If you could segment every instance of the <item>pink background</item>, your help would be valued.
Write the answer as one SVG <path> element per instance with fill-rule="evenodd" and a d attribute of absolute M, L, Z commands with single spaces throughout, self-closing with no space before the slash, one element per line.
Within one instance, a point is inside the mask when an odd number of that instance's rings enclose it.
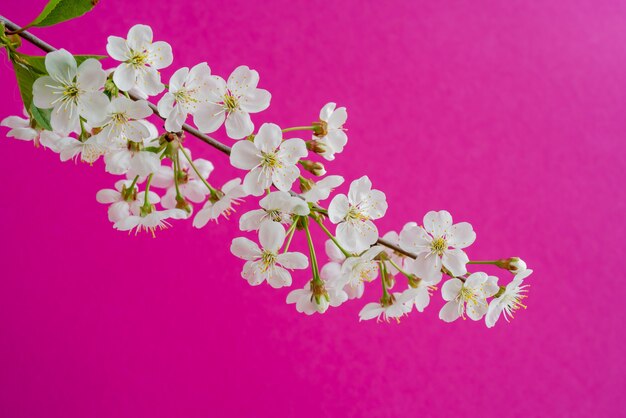
<path fill-rule="evenodd" d="M 56 155 L 13 140 L 0 139 L 2 191 L 0 195 L 0 417 L 391 416 L 626 416 L 624 330 L 626 280 L 621 272 L 624 245 L 626 106 L 626 3 L 607 1 L 537 1 L 319 2 L 170 2 L 107 0 L 84 18 L 35 33 L 75 53 L 104 53 L 107 34 L 124 35 L 133 23 L 151 24 L 158 39 L 172 43 L 177 67 L 207 60 L 214 73 L 226 76 L 238 65 L 247 64 L 261 72 L 261 86 L 273 92 L 272 107 L 254 119 L 290 126 L 312 122 L 323 104 L 332 100 L 349 108 L 349 147 L 328 169 L 351 180 L 367 173 L 391 204 L 380 230 L 395 229 L 433 209 L 448 209 L 458 221 L 471 221 L 479 237 L 468 253 L 474 259 L 521 255 L 534 270 L 528 306 L 511 324 L 499 323 L 494 330 L 468 320 L 446 325 L 436 317 L 442 302 L 438 296 L 424 314 L 415 313 L 398 324 L 359 323 L 357 314 L 364 303 L 379 298 L 378 284 L 369 287 L 365 298 L 321 316 L 305 317 L 283 302 L 289 289 L 253 288 L 240 278 L 241 263 L 229 254 L 228 243 L 237 233 L 236 223 L 222 223 L 199 231 L 182 221 L 155 239 L 115 232 L 106 219 L 106 208 L 95 201 L 96 190 L 111 186 L 115 178 L 102 172 L 102 164 L 60 164 Z M 0 116 L 22 111 L 13 73 L 2 58 Z M 216 163 L 215 184 L 238 174 L 221 154 L 190 138 L 191 149 Z M 2 13 L 22 25 L 34 17 L 45 2 L 3 1 Z M 293 284 L 301 287 L 309 274 L 298 273 Z"/>

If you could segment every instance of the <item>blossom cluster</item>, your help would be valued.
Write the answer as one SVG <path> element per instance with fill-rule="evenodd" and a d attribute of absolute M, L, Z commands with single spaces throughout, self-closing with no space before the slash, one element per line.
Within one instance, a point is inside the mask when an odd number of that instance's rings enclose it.
<path fill-rule="evenodd" d="M 398 319 L 414 311 L 423 312 L 444 276 L 449 277 L 440 288 L 444 304 L 438 316 L 448 323 L 460 318 L 483 319 L 491 328 L 502 315 L 508 320 L 522 304 L 528 286 L 523 281 L 532 273 L 521 259 L 511 258 L 472 263 L 465 251 L 477 236 L 468 222 L 454 224 L 448 211 L 429 211 L 420 223 L 408 222 L 399 233 L 391 231 L 381 237 L 375 222 L 385 216 L 388 206 L 385 194 L 366 176 L 351 181 L 347 195 L 334 191 L 346 181 L 340 175 L 327 175 L 325 164 L 344 151 L 348 141 L 346 133 L 347 110 L 331 102 L 321 108 L 318 119 L 309 125 L 283 129 L 275 123 L 263 123 L 256 129 L 251 116 L 270 107 L 271 93 L 258 87 L 260 74 L 246 66 L 238 66 L 226 80 L 212 73 L 208 63 L 176 69 L 166 85 L 159 72 L 174 63 L 170 44 L 154 40 L 151 28 L 145 25 L 134 25 L 125 38 L 110 35 L 105 51 L 118 64 L 106 70 L 96 58 L 80 59 L 62 49 L 48 53 L 45 58 L 46 73 L 32 84 L 33 105 L 49 118 L 43 125 L 27 111 L 24 118 L 12 115 L 0 123 L 10 128 L 7 135 L 42 146 L 59 154 L 61 161 L 75 160 L 93 164 L 102 157 L 105 171 L 119 177 L 113 187 L 96 192 L 97 201 L 108 206 L 108 218 L 116 230 L 154 232 L 168 226 L 171 219 L 190 219 L 196 229 L 233 214 L 238 203 L 247 197 L 258 200 L 258 208 L 239 216 L 239 229 L 256 240 L 243 236 L 233 239 L 230 252 L 244 261 L 241 276 L 253 287 L 265 283 L 274 288 L 292 287 L 291 271 L 311 269 L 303 287 L 290 291 L 285 301 L 304 314 L 323 313 L 348 301 L 363 298 L 366 284 L 379 281 L 382 294 L 379 301 L 365 304 L 360 313 L 360 319 Z M 202 134 L 211 134 L 224 127 L 225 135 L 234 141 L 229 153 L 230 164 L 242 171 L 242 178 L 234 178 L 218 188 L 209 181 L 215 167 L 208 159 L 193 158 L 191 150 L 183 145 L 189 119 Z M 492 264 L 515 274 L 507 285 L 499 285 L 497 277 L 466 269 L 473 264 Z M 311 230 L 314 224 L 329 238 L 323 244 L 329 261 L 320 267 Z M 306 237 L 308 254 L 289 250 L 295 234 Z M 161 133 L 153 120 L 163 118 Z M 155 106 L 149 98 L 159 96 Z"/>

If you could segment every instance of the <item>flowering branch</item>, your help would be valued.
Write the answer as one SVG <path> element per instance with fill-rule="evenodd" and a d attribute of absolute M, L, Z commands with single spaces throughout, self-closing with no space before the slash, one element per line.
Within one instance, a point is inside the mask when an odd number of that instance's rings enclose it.
<path fill-rule="evenodd" d="M 28 118 L 8 117 L 1 124 L 12 129 L 7 135 L 39 144 L 60 154 L 61 160 L 78 159 L 91 164 L 103 155 L 108 173 L 127 176 L 115 184 L 115 189 L 100 190 L 95 199 L 109 206 L 109 218 L 117 230 L 155 231 L 169 226 L 168 220 L 192 218 L 195 204 L 205 204 L 193 217 L 193 226 L 200 228 L 221 217 L 228 218 L 242 197 L 260 196 L 259 209 L 243 214 L 238 221 L 241 231 L 257 231 L 260 245 L 242 236 L 232 241 L 231 252 L 246 261 L 241 276 L 254 286 L 265 282 L 276 288 L 292 285 L 290 270 L 307 268 L 310 260 L 312 278 L 303 289 L 291 291 L 286 300 L 308 315 L 362 296 L 365 284 L 380 276 L 383 291 L 379 302 L 366 304 L 359 318 L 400 318 L 415 309 L 422 312 L 444 274 L 451 278 L 442 285 L 442 298 L 447 301 L 439 316 L 448 323 L 466 315 L 475 321 L 484 317 L 491 328 L 503 312 L 507 320 L 525 297 L 523 281 L 532 271 L 518 258 L 471 262 L 463 250 L 474 242 L 476 235 L 468 222 L 453 224 L 451 215 L 445 211 L 427 213 L 421 226 L 411 221 L 399 233 L 391 232 L 380 238 L 374 221 L 383 217 L 388 209 L 384 192 L 374 189 L 367 175 L 352 182 L 348 195 L 335 194 L 327 208 L 320 206 L 344 180 L 341 176 L 330 175 L 316 181 L 301 175 L 300 168 L 319 178 L 327 174 L 323 163 L 305 158 L 318 156 L 331 162 L 342 151 L 348 140 L 343 127 L 348 116 L 345 108 L 329 103 L 321 109 L 319 120 L 310 125 L 281 129 L 277 124 L 265 123 L 256 132 L 250 114 L 261 112 L 270 105 L 271 93 L 258 87 L 259 74 L 245 66 L 238 67 L 227 80 L 212 74 L 207 63 L 177 69 L 167 85 L 161 82 L 159 70 L 170 65 L 174 59 L 169 43 L 152 40 L 152 29 L 142 24 L 131 28 L 126 39 L 114 36 L 108 38 L 107 53 L 121 64 L 105 72 L 97 56 L 76 56 L 55 48 L 1 16 L 3 29 L 0 40 L 15 67 Z M 192 159 L 191 152 L 182 145 L 185 131 L 229 156 L 232 166 L 248 171 L 243 181 L 234 178 L 219 189 L 207 180 L 214 167 L 208 160 Z M 507 286 L 497 286 L 498 278 L 482 272 L 468 273 L 466 266 L 474 264 L 491 264 L 516 274 Z M 309 226 L 310 217 L 329 238 L 324 247 L 331 261 L 320 268 Z M 19 43 L 16 34 L 48 53 L 44 60 L 16 52 Z M 310 255 L 287 251 L 295 235 L 303 229 Z M 236 140 L 232 148 L 206 134 L 217 131 L 223 124 L 229 138 Z M 397 273 L 406 277 L 408 288 L 401 292 L 391 292 Z M 152 114 L 163 119 L 165 131 L 160 136 L 156 127 L 147 120 Z M 310 130 L 311 139 L 283 138 L 287 133 Z M 165 91 L 156 106 L 145 99 Z M 337 227 L 334 234 L 325 225 L 326 218 Z M 155 187 L 166 190 L 162 197 L 150 189 Z M 301 193 L 291 190 L 297 179 Z M 196 128 L 185 122 L 192 115 Z"/>

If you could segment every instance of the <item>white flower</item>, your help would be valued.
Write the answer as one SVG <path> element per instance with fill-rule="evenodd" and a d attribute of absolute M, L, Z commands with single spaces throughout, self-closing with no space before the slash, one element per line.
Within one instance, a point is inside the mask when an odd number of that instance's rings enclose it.
<path fill-rule="evenodd" d="M 514 312 L 521 307 L 526 308 L 526 306 L 521 301 L 527 297 L 526 294 L 528 285 L 523 285 L 523 280 L 534 271 L 530 269 L 526 269 L 515 275 L 514 279 L 507 285 L 503 293 L 497 298 L 493 299 L 489 305 L 487 313 L 485 318 L 487 327 L 492 328 L 503 313 L 508 323 L 509 318 L 513 318 Z"/>
<path fill-rule="evenodd" d="M 85 118 L 91 125 L 96 125 L 103 120 L 109 100 L 102 91 L 106 78 L 106 74 L 97 60 L 93 59 L 87 59 L 78 67 L 75 59 L 67 50 L 61 49 L 47 54 L 45 58 L 45 66 L 49 75 L 38 78 L 33 85 L 33 101 L 36 106 L 42 109 L 53 108 L 50 121 L 53 131 L 65 136 L 71 132 L 81 132 L 80 117 Z"/>
<path fill-rule="evenodd" d="M 194 203 L 200 203 L 204 201 L 206 196 L 210 191 L 204 183 L 202 179 L 206 180 L 214 169 L 214 165 L 210 161 L 200 158 L 193 160 L 194 165 L 202 177 L 201 179 L 193 168 L 183 154 L 179 151 L 180 172 L 176 174 L 171 166 L 161 166 L 153 177 L 153 186 L 167 189 L 165 194 L 162 198 L 161 205 L 166 208 L 171 209 L 176 207 L 176 188 L 174 176 L 178 175 L 178 189 L 183 198 Z M 190 151 L 186 150 L 185 152 L 191 157 Z"/>
<path fill-rule="evenodd" d="M 193 226 L 197 228 L 201 228 L 205 226 L 209 220 L 218 220 L 221 215 L 228 219 L 231 213 L 234 212 L 233 206 L 239 203 L 246 194 L 244 191 L 239 178 L 235 178 L 227 182 L 221 189 L 222 195 L 216 200 L 214 200 L 213 196 L 205 203 L 203 208 L 197 213 L 193 221 Z"/>
<path fill-rule="evenodd" d="M 120 180 L 115 183 L 115 189 L 103 189 L 97 192 L 96 199 L 99 203 L 106 204 L 110 204 L 108 211 L 108 219 L 114 223 L 118 222 L 132 215 L 140 215 L 140 207 L 144 204 L 145 198 L 145 192 L 139 192 L 135 185 L 132 191 L 128 189 L 132 183 L 130 180 Z M 159 202 L 160 198 L 156 193 L 149 191 L 148 199 L 151 204 L 155 204 Z"/>
<path fill-rule="evenodd" d="M 446 281 L 442 287 L 442 297 L 447 302 L 440 311 L 439 318 L 446 322 L 452 322 L 461 317 L 465 318 L 465 312 L 473 320 L 480 320 L 487 312 L 488 306 L 485 298 L 493 296 L 498 292 L 497 277 L 493 276 L 489 276 L 483 272 L 477 272 L 470 275 L 464 282 L 457 278 Z"/>
<path fill-rule="evenodd" d="M 203 105 L 207 104 L 210 98 L 216 82 L 207 63 L 203 62 L 191 68 L 185 67 L 181 68 L 174 73 L 170 79 L 169 90 L 158 102 L 158 109 L 161 116 L 166 118 L 165 125 L 166 130 L 172 132 L 177 132 L 181 130 L 182 126 L 185 122 L 188 114 L 195 115 L 198 109 Z M 198 122 L 203 123 L 199 120 L 194 120 L 194 124 Z"/>
<path fill-rule="evenodd" d="M 149 26 L 138 24 L 129 29 L 127 40 L 116 36 L 108 36 L 107 53 L 114 59 L 123 63 L 114 70 L 113 81 L 121 91 L 128 91 L 135 87 L 150 97 L 163 92 L 164 86 L 161 82 L 160 75 L 157 70 L 168 67 L 173 61 L 171 46 L 165 42 L 153 42 L 153 32 Z"/>
<path fill-rule="evenodd" d="M 144 149 L 154 144 L 153 139 L 158 136 L 158 132 L 155 126 L 151 123 L 144 120 L 139 121 L 139 123 L 147 129 L 149 133 L 147 137 L 140 143 L 130 141 L 123 143 L 117 142 L 109 143 L 104 156 L 104 160 L 106 165 L 105 170 L 110 173 L 118 175 L 125 174 L 131 179 L 136 176 L 145 177 L 158 171 L 161 166 L 161 160 L 158 154 Z"/>
<path fill-rule="evenodd" d="M 289 293 L 286 300 L 288 304 L 296 303 L 296 310 L 307 315 L 311 315 L 316 312 L 325 313 L 329 307 L 337 307 L 348 300 L 348 295 L 343 290 L 328 286 L 324 284 L 320 286 L 316 286 L 312 280 L 301 289 L 294 290 Z"/>
<path fill-rule="evenodd" d="M 267 90 L 257 88 L 259 80 L 259 73 L 244 66 L 240 66 L 235 69 L 226 82 L 220 77 L 215 76 L 215 86 L 211 93 L 210 103 L 199 108 L 195 116 L 194 122 L 200 131 L 208 133 L 214 132 L 225 122 L 227 134 L 231 139 L 240 139 L 252 134 L 255 125 L 251 122 L 250 113 L 255 113 L 263 111 L 269 106 L 271 95 Z"/>
<path fill-rule="evenodd" d="M 457 277 L 467 273 L 466 265 L 469 260 L 463 249 L 474 243 L 476 235 L 469 223 L 463 222 L 453 225 L 451 215 L 446 211 L 429 211 L 424 218 L 424 228 L 414 225 L 403 230 L 400 235 L 400 246 L 405 250 L 417 254 L 416 263 L 413 264 L 415 268 L 412 272 L 422 279 L 433 280 L 441 277 L 442 264 L 453 276 Z"/>
<path fill-rule="evenodd" d="M 354 252 L 361 252 L 377 241 L 378 237 L 378 231 L 372 220 L 378 219 L 384 216 L 387 206 L 385 194 L 378 190 L 371 190 L 372 184 L 366 175 L 352 182 L 347 196 L 343 194 L 336 195 L 331 202 L 328 209 L 329 218 L 333 224 L 337 224 L 336 235 L 338 240 L 347 251 Z"/>
<path fill-rule="evenodd" d="M 382 316 L 383 319 L 388 322 L 392 318 L 399 322 L 399 318 L 407 314 L 411 311 L 412 307 L 404 303 L 400 299 L 401 293 L 394 293 L 390 302 L 384 304 L 380 302 L 376 303 L 369 303 L 363 307 L 359 314 L 360 320 L 369 320 L 375 318 L 380 321 Z"/>
<path fill-rule="evenodd" d="M 309 189 L 303 192 L 301 195 L 307 202 L 317 203 L 318 202 L 327 199 L 335 188 L 340 186 L 344 181 L 344 177 L 337 175 L 330 175 L 316 182 L 310 182 L 312 183 Z"/>
<path fill-rule="evenodd" d="M 334 160 L 336 153 L 341 153 L 347 142 L 347 138 L 343 126 L 347 119 L 347 112 L 345 107 L 336 108 L 336 103 L 330 102 L 323 107 L 320 112 L 320 118 L 322 130 L 325 135 L 315 138 L 320 143 L 324 146 L 325 150 L 321 156 L 328 160 Z"/>
<path fill-rule="evenodd" d="M 403 292 L 399 298 L 400 301 L 404 303 L 409 307 L 416 307 L 417 311 L 422 312 L 429 304 L 432 291 L 436 289 L 434 286 L 439 282 L 429 282 L 422 279 L 417 283 L 417 287 L 410 287 Z"/>
<path fill-rule="evenodd" d="M 122 219 L 114 224 L 115 229 L 126 231 L 126 230 L 131 231 L 135 228 L 137 233 L 143 230 L 148 231 L 154 236 L 157 229 L 167 229 L 170 225 L 167 221 L 167 219 L 183 219 L 187 217 L 187 213 L 181 209 L 171 209 L 160 211 L 158 211 L 153 208 L 150 213 L 145 214 L 140 210 L 140 215 L 132 215 Z"/>
<path fill-rule="evenodd" d="M 375 246 L 370 248 L 360 256 L 347 258 L 342 265 L 341 270 L 341 277 L 339 282 L 343 286 L 350 286 L 354 288 L 365 282 L 372 282 L 378 275 L 379 270 L 378 263 L 375 259 L 384 249 L 380 246 Z"/>
<path fill-rule="evenodd" d="M 92 164 L 105 154 L 106 149 L 101 140 L 98 136 L 92 136 L 82 142 L 75 138 L 69 137 L 61 138 L 56 145 L 60 155 L 60 160 L 64 162 L 73 159 L 75 160 L 79 158 L 83 162 Z"/>
<path fill-rule="evenodd" d="M 279 253 L 285 238 L 285 230 L 279 223 L 263 223 L 259 231 L 259 239 L 262 249 L 253 241 L 243 237 L 235 238 L 231 246 L 231 252 L 236 256 L 242 259 L 247 260 L 242 271 L 242 277 L 252 285 L 258 285 L 266 280 L 272 287 L 277 288 L 291 285 L 292 281 L 291 274 L 285 269 L 305 269 L 308 265 L 308 259 L 304 254 L 293 252 Z"/>
<path fill-rule="evenodd" d="M 354 282 L 350 284 L 344 284 L 345 282 L 342 275 L 342 266 L 346 259 L 346 257 L 336 245 L 333 241 L 329 239 L 325 243 L 325 251 L 330 260 L 330 261 L 323 266 L 320 271 L 320 277 L 327 283 L 328 287 L 337 288 L 341 288 L 348 295 L 348 299 L 361 298 L 364 292 L 365 286 L 363 281 Z"/>
<path fill-rule="evenodd" d="M 262 195 L 266 189 L 270 187 L 272 183 L 280 190 L 289 191 L 293 183 L 298 177 L 300 173 L 297 163 L 299 159 L 307 155 L 306 145 L 302 139 L 295 138 L 282 141 L 282 131 L 276 124 L 266 123 L 261 126 L 253 142 L 247 141 L 240 141 L 233 145 L 230 157 L 230 162 L 234 167 L 250 171 L 244 178 L 244 190 L 249 194 L 256 196 Z"/>
<path fill-rule="evenodd" d="M 293 215 L 304 216 L 308 215 L 310 211 L 308 204 L 300 198 L 283 191 L 274 191 L 260 200 L 259 205 L 263 209 L 253 210 L 242 215 L 239 221 L 239 226 L 242 231 L 251 231 L 258 230 L 263 222 L 276 222 L 286 224 L 291 224 Z"/>
<path fill-rule="evenodd" d="M 126 146 L 128 141 L 137 142 L 141 143 L 145 140 L 151 138 L 151 131 L 143 119 L 148 117 L 153 114 L 148 104 L 145 100 L 134 101 L 124 96 L 118 96 L 109 103 L 107 109 L 107 114 L 104 120 L 100 125 L 102 129 L 98 135 L 102 137 L 108 144 L 117 144 Z"/>

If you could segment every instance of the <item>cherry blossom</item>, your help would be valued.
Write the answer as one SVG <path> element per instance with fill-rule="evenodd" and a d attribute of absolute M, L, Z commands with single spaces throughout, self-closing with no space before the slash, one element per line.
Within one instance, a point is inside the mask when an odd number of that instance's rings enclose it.
<path fill-rule="evenodd" d="M 96 200 L 100 203 L 105 204 L 109 204 L 108 213 L 108 218 L 111 222 L 116 223 L 132 215 L 140 215 L 140 207 L 145 203 L 145 192 L 138 192 L 137 187 L 133 185 L 132 189 L 130 189 L 132 182 L 128 180 L 120 180 L 115 183 L 115 189 L 101 189 L 96 195 Z M 148 201 L 152 204 L 158 203 L 160 199 L 156 193 L 149 191 Z"/>
<path fill-rule="evenodd" d="M 389 323 L 390 318 L 399 321 L 400 317 L 404 316 L 410 312 L 411 307 L 401 301 L 401 293 L 394 293 L 392 298 L 390 297 L 391 301 L 385 303 L 379 302 L 366 304 L 359 313 L 360 320 L 368 320 L 376 318 L 379 322 L 381 318 Z"/>
<path fill-rule="evenodd" d="M 251 134 L 255 130 L 249 114 L 260 112 L 268 108 L 272 95 L 266 90 L 257 88 L 259 80 L 259 73 L 246 66 L 240 66 L 235 69 L 226 82 L 220 76 L 215 76 L 215 86 L 211 92 L 210 103 L 199 108 L 194 119 L 197 127 L 203 132 L 210 133 L 214 132 L 225 122 L 227 135 L 233 139 L 241 139 Z"/>
<path fill-rule="evenodd" d="M 187 213 L 181 209 L 177 209 L 157 210 L 152 208 L 150 212 L 144 213 L 143 206 L 140 210 L 140 214 L 126 217 L 118 221 L 114 224 L 114 228 L 123 231 L 132 231 L 133 229 L 137 232 L 145 231 L 150 233 L 155 237 L 155 231 L 165 229 L 170 226 L 168 219 L 183 219 L 187 217 Z"/>
<path fill-rule="evenodd" d="M 278 223 L 263 223 L 259 231 L 259 239 L 261 248 L 254 242 L 244 237 L 234 238 L 231 247 L 231 252 L 236 256 L 246 261 L 241 276 L 254 286 L 266 281 L 274 288 L 278 288 L 291 285 L 292 281 L 291 275 L 287 269 L 304 269 L 308 267 L 308 259 L 304 254 L 297 252 L 291 252 L 279 253 L 286 236 L 284 228 Z"/>
<path fill-rule="evenodd" d="M 370 248 L 360 256 L 347 258 L 342 265 L 340 283 L 354 288 L 364 282 L 372 282 L 378 275 L 379 270 L 378 263 L 375 259 L 384 249 L 380 246 L 375 246 Z"/>
<path fill-rule="evenodd" d="M 347 136 L 343 127 L 347 119 L 347 112 L 345 107 L 336 108 L 336 104 L 331 102 L 323 107 L 320 112 L 320 121 L 317 125 L 315 131 L 316 135 L 315 139 L 326 149 L 320 155 L 328 160 L 334 160 L 337 153 L 341 153 L 348 140 Z"/>
<path fill-rule="evenodd" d="M 120 90 L 127 91 L 137 88 L 148 96 L 155 96 L 164 90 L 158 70 L 168 67 L 173 61 L 172 49 L 168 43 L 161 41 L 153 42 L 153 32 L 149 26 L 139 24 L 130 28 L 126 39 L 116 36 L 109 36 L 106 48 L 107 52 L 113 59 L 121 62 L 114 71 L 113 81 Z"/>
<path fill-rule="evenodd" d="M 104 85 L 106 75 L 99 61 L 92 58 L 84 61 L 78 67 L 74 56 L 62 49 L 47 54 L 45 58 L 45 66 L 49 75 L 38 78 L 33 85 L 33 101 L 36 106 L 42 109 L 52 109 L 50 121 L 53 131 L 65 136 L 72 132 L 81 132 L 80 120 L 81 116 L 86 119 L 89 124 L 96 125 L 104 119 L 109 101 L 107 97 L 101 90 Z"/>
<path fill-rule="evenodd" d="M 483 272 L 477 272 L 470 275 L 465 281 L 455 278 L 446 281 L 442 287 L 442 297 L 447 302 L 440 311 L 439 318 L 446 322 L 452 322 L 461 317 L 465 318 L 465 312 L 473 320 L 478 321 L 487 313 L 488 307 L 486 298 L 493 296 L 498 292 L 497 277 L 493 276 L 489 276 Z"/>
<path fill-rule="evenodd" d="M 194 203 L 202 203 L 210 192 L 202 180 L 206 180 L 214 169 L 214 165 L 210 161 L 200 158 L 193 160 L 194 169 L 180 150 L 179 157 L 180 171 L 176 174 L 171 166 L 161 166 L 156 173 L 153 179 L 153 186 L 167 189 L 165 194 L 162 198 L 161 203 L 163 207 L 171 209 L 177 207 L 176 194 L 176 186 L 174 176 L 178 175 L 178 189 L 183 198 Z M 187 155 L 191 157 L 190 151 L 186 150 Z"/>
<path fill-rule="evenodd" d="M 430 280 L 440 278 L 442 267 L 446 268 L 455 277 L 461 276 L 467 272 L 466 265 L 469 259 L 463 250 L 474 242 L 476 235 L 469 223 L 463 222 L 453 225 L 450 213 L 446 211 L 429 211 L 424 218 L 424 228 L 414 225 L 403 230 L 400 235 L 400 246 L 405 250 L 417 254 L 416 263 L 412 264 L 415 268 L 412 272 L 421 278 Z"/>
<path fill-rule="evenodd" d="M 107 113 L 104 120 L 100 125 L 102 129 L 98 135 L 102 137 L 107 143 L 113 144 L 117 143 L 126 146 L 128 141 L 141 143 L 145 140 L 151 138 L 151 130 L 143 120 L 152 115 L 153 112 L 145 100 L 134 101 L 124 96 L 118 96 L 109 103 L 107 109 Z M 155 133 L 152 138 L 158 135 L 155 128 Z"/>
<path fill-rule="evenodd" d="M 193 222 L 193 226 L 197 228 L 201 228 L 205 226 L 209 220 L 218 220 L 221 215 L 228 219 L 231 213 L 234 212 L 233 206 L 239 203 L 246 194 L 241 183 L 241 179 L 235 178 L 224 184 L 216 197 L 212 195 L 199 212 L 195 216 Z"/>
<path fill-rule="evenodd" d="M 105 154 L 106 148 L 102 143 L 101 137 L 96 136 L 92 136 L 84 141 L 81 141 L 72 137 L 65 137 L 60 139 L 57 144 L 61 161 L 67 161 L 71 159 L 75 160 L 80 158 L 80 161 L 92 164 Z"/>
<path fill-rule="evenodd" d="M 105 170 L 110 173 L 118 175 L 125 174 L 131 179 L 138 175 L 142 178 L 158 171 L 161 166 L 161 160 L 158 154 L 145 148 L 159 144 L 154 141 L 158 134 L 155 126 L 149 122 L 142 120 L 137 122 L 147 129 L 148 133 L 147 137 L 140 142 L 128 141 L 124 142 L 116 141 L 109 143 L 104 156 L 104 160 L 106 165 Z"/>
<path fill-rule="evenodd" d="M 308 215 L 310 211 L 309 207 L 305 201 L 286 192 L 282 191 L 274 191 L 260 200 L 259 204 L 262 209 L 253 210 L 242 215 L 239 221 L 239 226 L 242 231 L 251 231 L 258 230 L 263 222 L 276 222 L 286 224 L 291 224 L 293 215 L 304 216 Z"/>
<path fill-rule="evenodd" d="M 372 190 L 372 183 L 366 175 L 351 183 L 348 195 L 340 194 L 336 195 L 331 202 L 328 209 L 328 214 L 331 222 L 337 224 L 336 233 L 337 238 L 345 249 L 352 252 L 361 252 L 376 242 L 378 235 L 378 230 L 372 221 L 383 217 L 387 209 L 386 195 L 380 190 Z"/>
<path fill-rule="evenodd" d="M 210 100 L 212 91 L 215 87 L 216 83 L 215 78 L 211 76 L 211 71 L 207 63 L 203 62 L 191 68 L 185 67 L 179 69 L 172 75 L 169 85 L 169 90 L 160 100 L 158 104 L 158 109 L 161 116 L 166 118 L 165 125 L 166 130 L 172 132 L 177 132 L 181 130 L 182 126 L 185 122 L 188 114 L 195 115 L 200 107 L 207 104 Z M 201 120 L 195 120 L 196 125 L 203 124 Z"/>
<path fill-rule="evenodd" d="M 501 295 L 493 299 L 489 305 L 485 319 L 487 327 L 492 328 L 503 313 L 505 319 L 509 322 L 515 311 L 521 307 L 526 308 L 522 301 L 526 296 L 527 289 L 529 285 L 524 285 L 522 281 L 532 274 L 533 270 L 529 269 L 524 269 L 515 275 L 514 279 L 507 285 Z"/>
<path fill-rule="evenodd" d="M 344 177 L 337 175 L 330 175 L 314 183 L 312 180 L 307 180 L 307 189 L 300 195 L 308 202 L 317 203 L 328 198 L 332 192 L 344 182 Z"/>
<path fill-rule="evenodd" d="M 300 172 L 297 166 L 298 160 L 308 154 L 303 139 L 294 138 L 282 141 L 282 132 L 279 126 L 271 123 L 266 123 L 261 126 L 253 142 L 247 141 L 239 141 L 233 145 L 230 156 L 230 162 L 234 167 L 251 171 L 244 177 L 244 189 L 248 194 L 259 196 L 273 184 L 280 190 L 289 191 L 293 183 L 298 177 Z"/>
<path fill-rule="evenodd" d="M 337 307 L 349 299 L 346 292 L 340 289 L 320 283 L 317 284 L 312 280 L 305 285 L 303 289 L 295 289 L 288 294 L 286 301 L 289 304 L 295 304 L 298 312 L 308 315 L 312 315 L 316 312 L 321 313 L 325 313 L 329 307 Z"/>

